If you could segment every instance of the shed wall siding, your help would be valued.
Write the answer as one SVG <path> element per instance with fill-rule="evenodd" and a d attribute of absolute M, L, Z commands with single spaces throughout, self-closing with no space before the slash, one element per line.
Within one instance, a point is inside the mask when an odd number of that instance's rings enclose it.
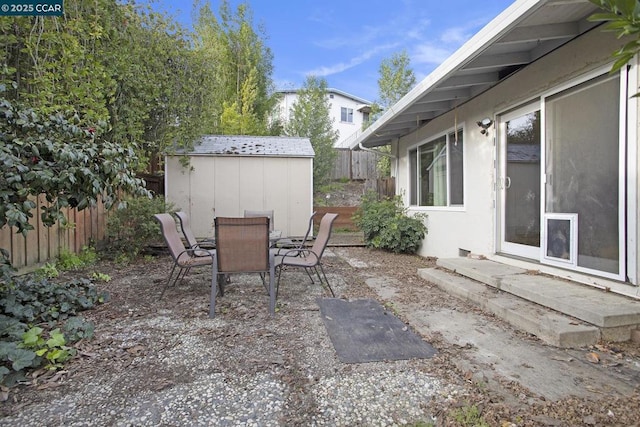
<path fill-rule="evenodd" d="M 211 237 L 214 233 L 213 217 L 218 216 L 241 217 L 245 210 L 274 210 L 274 228 L 282 231 L 283 236 L 292 236 L 305 235 L 312 208 L 312 158 L 304 158 L 205 156 L 192 156 L 190 170 L 181 167 L 178 156 L 171 156 L 166 158 L 166 199 L 180 209 L 186 211 L 191 217 L 193 231 L 198 238 Z"/>

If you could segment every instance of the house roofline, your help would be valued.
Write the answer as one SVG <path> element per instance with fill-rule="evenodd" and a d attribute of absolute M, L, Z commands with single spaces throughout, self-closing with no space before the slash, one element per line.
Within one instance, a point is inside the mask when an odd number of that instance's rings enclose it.
<path fill-rule="evenodd" d="M 388 144 L 393 140 L 412 132 L 415 128 L 405 133 L 394 131 L 392 125 L 385 129 L 391 122 L 416 104 L 422 98 L 434 91 L 452 77 L 457 77 L 464 67 L 481 56 L 480 55 L 514 30 L 525 20 L 537 11 L 548 5 L 553 6 L 564 4 L 588 4 L 588 0 L 517 0 L 487 24 L 395 104 L 388 108 L 381 117 L 350 142 L 350 149 L 357 149 L 362 146 L 374 147 Z M 446 110 L 439 113 L 441 114 L 454 109 L 452 105 Z M 478 95 L 476 94 L 469 98 L 463 99 L 461 103 L 473 98 Z"/>
<path fill-rule="evenodd" d="M 372 102 L 360 97 L 353 95 L 341 90 L 333 88 L 327 88 L 326 91 L 330 94 L 332 93 L 341 95 L 345 97 L 353 100 L 361 104 L 366 104 L 371 106 Z M 282 89 L 280 90 L 276 90 L 276 93 L 281 93 L 285 94 L 288 93 L 292 93 L 297 94 L 301 89 Z"/>

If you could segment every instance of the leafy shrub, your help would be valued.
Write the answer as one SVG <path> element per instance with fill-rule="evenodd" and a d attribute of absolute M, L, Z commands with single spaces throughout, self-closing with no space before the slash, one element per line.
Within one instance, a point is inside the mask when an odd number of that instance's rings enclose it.
<path fill-rule="evenodd" d="M 152 215 L 165 212 L 173 209 L 172 205 L 166 203 L 163 197 L 136 197 L 125 199 L 109 217 L 106 230 L 110 248 L 120 257 L 129 258 L 139 254 L 152 243 L 157 241 L 161 235 L 159 225 Z"/>
<path fill-rule="evenodd" d="M 76 270 L 94 264 L 97 260 L 97 255 L 94 249 L 85 245 L 79 254 L 66 250 L 61 251 L 55 266 L 61 271 Z"/>
<path fill-rule="evenodd" d="M 396 253 L 416 253 L 427 231 L 423 221 L 426 217 L 418 213 L 412 217 L 407 216 L 406 210 L 403 206 L 400 196 L 378 200 L 377 194 L 371 191 L 363 195 L 361 206 L 353 217 L 354 223 L 364 232 L 364 240 L 368 247 L 378 248 Z"/>
<path fill-rule="evenodd" d="M 377 237 L 378 241 L 377 246 L 395 253 L 415 253 L 418 249 L 426 232 L 426 228 L 423 222 L 416 218 L 405 216 L 398 216 L 387 222 L 385 226 Z"/>
<path fill-rule="evenodd" d="M 0 366 L 0 385 L 9 386 L 25 379 L 26 371 L 42 366 L 54 370 L 60 368 L 64 362 L 74 355 L 75 351 L 69 344 L 83 338 L 91 338 L 94 325 L 77 316 L 78 312 L 91 308 L 107 299 L 107 295 L 98 291 L 88 279 L 79 279 L 60 284 L 42 278 L 37 280 L 32 276 L 13 276 L 11 280 L 7 280 L 0 289 Z"/>
<path fill-rule="evenodd" d="M 80 115 L 72 111 L 49 114 L 19 101 L 9 101 L 9 92 L 4 84 L 0 84 L 0 165 L 0 180 L 2 187 L 0 194 L 0 226 L 16 227 L 18 232 L 25 234 L 35 228 L 30 220 L 37 205 L 33 197 L 44 193 L 49 204 L 41 210 L 41 219 L 48 227 L 58 222 L 64 227 L 68 224 L 63 209 L 70 207 L 82 210 L 94 205 L 100 200 L 109 209 L 120 192 L 143 195 L 150 193 L 143 187 L 143 181 L 134 175 L 140 161 L 135 153 L 136 145 L 124 146 L 116 142 L 104 140 L 101 135 L 107 130 L 107 124 L 103 122 L 87 126 L 81 123 Z"/>
<path fill-rule="evenodd" d="M 48 262 L 41 267 L 37 270 L 35 272 L 36 277 L 41 278 L 48 278 L 50 279 L 58 277 L 60 274 L 55 262 L 52 263 Z"/>

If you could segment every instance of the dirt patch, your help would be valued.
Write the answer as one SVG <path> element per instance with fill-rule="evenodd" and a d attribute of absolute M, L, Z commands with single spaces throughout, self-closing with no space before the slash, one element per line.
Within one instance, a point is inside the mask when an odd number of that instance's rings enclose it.
<path fill-rule="evenodd" d="M 349 365 L 339 363 L 322 324 L 315 298 L 327 296 L 327 290 L 311 282 L 303 272 L 283 272 L 276 318 L 269 318 L 265 292 L 257 276 L 234 276 L 224 296 L 217 299 L 216 319 L 208 319 L 210 271 L 205 268 L 191 271 L 183 283 L 169 289 L 162 300 L 157 299 L 172 264 L 168 256 L 163 256 L 126 266 L 104 262 L 90 269 L 111 276 L 110 282 L 99 285 L 112 296 L 109 302 L 83 314 L 96 325 L 95 339 L 81 343 L 79 355 L 60 372 L 46 374 L 10 391 L 8 400 L 1 404 L 0 425 L 174 425 L 232 420 L 222 425 L 249 425 L 249 415 L 237 415 L 243 411 L 257 411 L 263 418 L 263 425 L 380 425 L 383 411 L 386 426 L 434 422 L 438 425 L 465 425 L 456 414 L 465 413 L 475 407 L 489 425 L 529 426 L 540 425 L 636 425 L 640 415 L 640 395 L 616 396 L 605 393 L 606 384 L 584 384 L 603 391 L 597 399 L 566 398 L 559 401 L 545 401 L 515 382 L 503 380 L 498 389 L 489 388 L 474 372 L 463 370 L 457 362 L 475 350 L 448 343 L 437 331 L 423 337 L 439 351 L 434 359 Z M 510 328 L 490 315 L 443 292 L 417 275 L 418 268 L 434 267 L 434 260 L 410 255 L 397 255 L 365 248 L 333 247 L 325 257 L 325 267 L 338 298 L 376 298 L 392 312 L 394 304 L 403 303 L 477 313 L 502 328 Z M 613 361 L 638 358 L 637 346 L 630 344 L 611 346 L 605 344 L 594 350 Z M 392 278 L 401 285 L 383 297 L 375 290 L 380 277 Z M 438 392 L 427 397 L 414 383 L 432 378 Z M 361 421 L 336 421 L 342 407 L 362 415 Z M 363 396 L 358 400 L 349 400 L 340 408 L 336 390 Z M 367 381 L 383 399 L 380 403 L 359 389 Z M 517 339 L 536 341 L 534 337 L 516 333 Z M 601 369 L 617 369 L 613 363 Z M 404 388 L 397 388 L 400 378 Z"/>
<path fill-rule="evenodd" d="M 319 206 L 346 206 L 348 207 L 360 205 L 362 196 L 365 194 L 365 180 L 352 180 L 347 182 L 340 181 L 336 181 L 322 188 L 314 194 L 314 205 Z"/>

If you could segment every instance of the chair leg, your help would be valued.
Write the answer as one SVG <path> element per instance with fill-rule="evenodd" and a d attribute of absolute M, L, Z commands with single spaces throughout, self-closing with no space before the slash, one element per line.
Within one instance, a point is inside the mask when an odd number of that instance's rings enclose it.
<path fill-rule="evenodd" d="M 264 286 L 266 291 L 269 292 L 270 292 L 270 284 L 269 286 L 266 282 L 266 274 L 264 273 L 259 273 L 262 280 L 263 286 Z"/>
<path fill-rule="evenodd" d="M 323 268 L 321 263 L 320 262 L 316 268 L 316 273 L 317 271 L 317 267 L 319 267 L 321 271 L 328 288 L 329 288 L 330 291 L 333 298 L 334 297 L 335 299 L 335 294 L 329 283 L 329 282 Z"/>
<path fill-rule="evenodd" d="M 175 281 L 174 280 L 174 285 L 177 285 L 178 283 L 182 284 L 186 275 L 190 270 L 191 267 L 186 267 L 188 268 L 181 268 Z"/>
<path fill-rule="evenodd" d="M 210 301 L 209 318 L 215 318 L 215 307 L 216 297 L 218 285 L 218 277 L 217 264 L 215 258 L 212 267 L 212 273 L 211 294 Z M 221 297 L 222 295 L 222 283 L 221 286 Z"/>
<path fill-rule="evenodd" d="M 310 271 L 309 272 L 310 267 L 304 267 L 304 269 L 310 279 L 312 284 L 315 284 L 315 282 L 312 275 Z"/>
<path fill-rule="evenodd" d="M 173 275 L 178 264 L 174 263 L 171 271 L 167 281 L 163 289 L 159 298 L 160 299 L 162 299 L 167 289 L 171 283 L 172 281 Z M 178 279 L 182 270 L 182 267 L 178 272 L 178 274 L 175 279 L 174 284 Z"/>
<path fill-rule="evenodd" d="M 190 271 L 191 267 L 186 267 L 184 270 L 181 281 L 182 282 L 186 276 Z"/>
<path fill-rule="evenodd" d="M 269 312 L 271 316 L 275 316 L 276 297 L 277 293 L 275 285 L 275 267 L 271 263 L 269 274 Z"/>
<path fill-rule="evenodd" d="M 278 270 L 278 275 L 277 280 L 275 294 L 277 300 L 277 298 L 279 290 L 280 279 L 282 271 L 282 265 L 280 265 L 275 268 Z"/>
<path fill-rule="evenodd" d="M 318 278 L 320 284 L 322 287 L 322 278 L 319 271 L 318 270 L 318 266 L 316 265 L 312 267 L 311 267 L 315 273 Z"/>
<path fill-rule="evenodd" d="M 224 274 L 219 274 L 218 272 L 217 277 L 217 281 L 220 293 L 220 296 L 223 297 L 224 295 L 224 289 L 225 283 L 228 283 L 226 278 Z"/>

